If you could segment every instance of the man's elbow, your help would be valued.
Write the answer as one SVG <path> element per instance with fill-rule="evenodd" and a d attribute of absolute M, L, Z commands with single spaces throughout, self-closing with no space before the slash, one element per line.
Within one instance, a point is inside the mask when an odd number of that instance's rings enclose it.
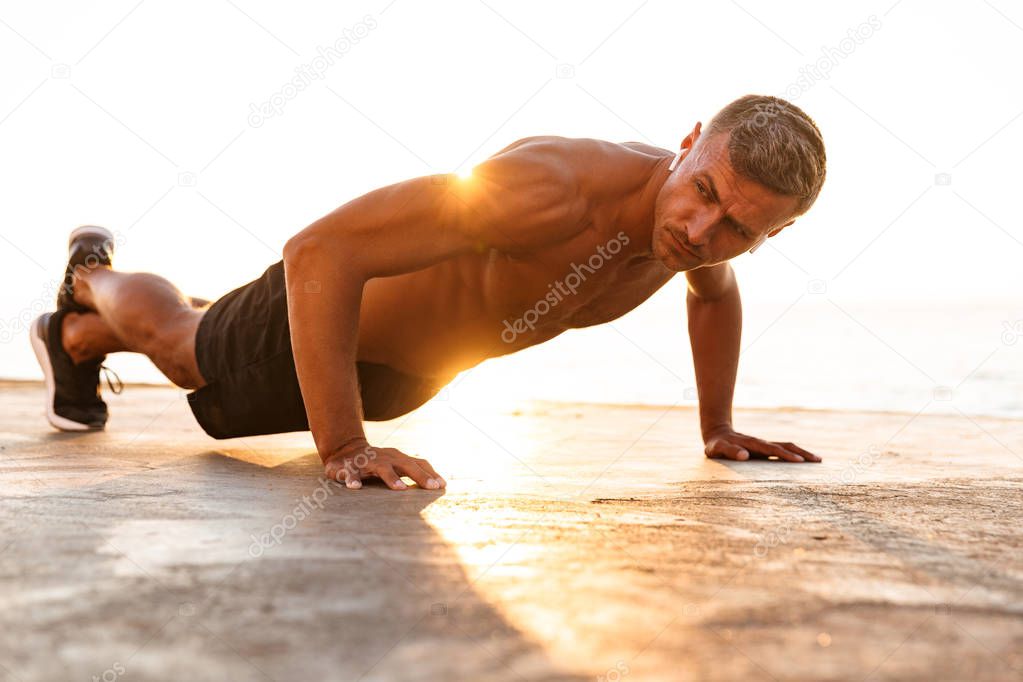
<path fill-rule="evenodd" d="M 294 263 L 297 259 L 298 253 L 301 249 L 300 243 L 301 239 L 301 234 L 296 234 L 289 239 L 284 245 L 282 252 L 282 260 L 286 263 Z"/>
<path fill-rule="evenodd" d="M 317 267 L 328 262 L 337 262 L 341 253 L 354 251 L 354 249 L 345 248 L 334 235 L 326 235 L 316 230 L 314 225 L 292 236 L 285 244 L 282 251 L 282 257 L 286 266 L 293 268 Z"/>
<path fill-rule="evenodd" d="M 308 228 L 288 239 L 283 248 L 282 256 L 286 277 L 295 281 L 304 280 L 316 281 L 322 284 L 329 282 L 339 286 L 346 283 L 354 287 L 360 287 L 372 277 L 366 271 L 364 259 L 358 257 L 362 250 L 345 239 L 340 238 L 334 234 L 319 233 Z"/>

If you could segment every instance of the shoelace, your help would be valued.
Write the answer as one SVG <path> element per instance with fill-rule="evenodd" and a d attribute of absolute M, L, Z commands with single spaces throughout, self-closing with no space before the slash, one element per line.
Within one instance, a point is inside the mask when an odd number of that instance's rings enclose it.
<path fill-rule="evenodd" d="M 114 371 L 105 365 L 101 364 L 99 368 L 103 377 L 106 381 L 108 387 L 112 393 L 119 394 L 123 391 L 124 385 L 122 381 Z M 113 382 L 111 379 L 112 376 Z"/>

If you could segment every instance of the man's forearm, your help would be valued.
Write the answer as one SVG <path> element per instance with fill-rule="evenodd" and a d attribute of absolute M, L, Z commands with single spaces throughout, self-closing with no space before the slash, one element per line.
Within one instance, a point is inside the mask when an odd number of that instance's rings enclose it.
<path fill-rule="evenodd" d="M 698 390 L 701 431 L 704 438 L 718 427 L 732 427 L 732 403 L 737 372 L 740 344 L 742 320 L 741 301 L 738 287 L 733 285 L 718 298 L 708 299 L 698 297 L 691 292 L 687 294 L 688 324 Z"/>
<path fill-rule="evenodd" d="M 318 452 L 324 461 L 350 443 L 364 443 L 365 438 L 362 420 L 362 409 L 356 368 L 359 317 L 364 281 L 349 272 L 325 249 L 318 248 L 316 244 L 299 245 L 286 250 L 284 262 L 292 345 L 297 374 L 310 427 Z"/>

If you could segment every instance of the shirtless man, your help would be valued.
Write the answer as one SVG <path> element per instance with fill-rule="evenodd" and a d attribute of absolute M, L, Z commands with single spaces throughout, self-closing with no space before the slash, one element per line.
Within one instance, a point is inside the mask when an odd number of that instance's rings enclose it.
<path fill-rule="evenodd" d="M 688 317 L 706 456 L 739 460 L 767 456 L 790 462 L 818 462 L 821 458 L 790 442 L 768 442 L 733 430 L 731 407 L 740 346 L 741 304 L 730 259 L 756 248 L 811 208 L 825 178 L 825 152 L 819 129 L 798 107 L 778 98 L 749 95 L 720 110 L 703 132 L 697 122 L 676 153 L 646 144 L 535 136 L 514 142 L 475 167 L 468 178 L 450 174 L 418 177 L 379 189 L 352 200 L 293 236 L 284 246 L 282 259 L 257 279 L 210 304 L 189 298 L 157 275 L 112 270 L 113 236 L 102 228 L 86 226 L 71 233 L 69 266 L 56 311 L 37 318 L 30 337 L 47 379 L 47 415 L 56 428 L 78 430 L 104 427 L 108 411 L 99 396 L 99 371 L 105 354 L 127 350 L 146 354 L 173 383 L 192 390 L 188 401 L 202 429 L 217 439 L 310 429 L 327 475 L 358 489 L 366 478 L 378 478 L 393 490 L 405 489 L 404 475 L 425 489 L 447 485 L 428 462 L 392 448 L 374 448 L 366 441 L 362 421 L 392 419 L 421 406 L 461 370 L 556 337 L 566 330 L 609 322 L 635 308 L 680 272 L 686 272 Z"/>

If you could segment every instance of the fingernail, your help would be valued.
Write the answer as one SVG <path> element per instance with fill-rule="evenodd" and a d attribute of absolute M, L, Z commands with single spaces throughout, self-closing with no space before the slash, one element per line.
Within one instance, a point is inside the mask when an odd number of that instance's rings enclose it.
<path fill-rule="evenodd" d="M 439 485 L 438 481 L 431 478 L 426 480 L 426 488 L 431 489 L 436 489 Z"/>
<path fill-rule="evenodd" d="M 361 488 L 362 484 L 361 485 L 361 481 L 350 481 L 347 483 L 347 487 L 351 489 L 356 489 Z"/>
<path fill-rule="evenodd" d="M 407 488 L 407 485 L 402 481 L 400 480 L 395 483 L 395 489 L 403 489 Z"/>

